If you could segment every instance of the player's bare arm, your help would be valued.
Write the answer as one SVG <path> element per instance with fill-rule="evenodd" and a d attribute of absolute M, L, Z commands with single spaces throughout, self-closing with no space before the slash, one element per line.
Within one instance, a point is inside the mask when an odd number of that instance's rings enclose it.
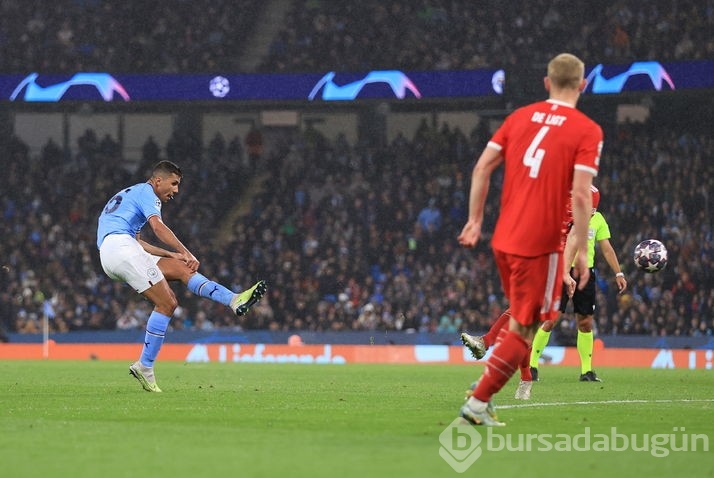
<path fill-rule="evenodd" d="M 574 267 L 579 289 L 584 288 L 589 279 L 590 272 L 588 267 L 587 254 L 587 248 L 588 226 L 592 210 L 592 194 L 590 189 L 594 175 L 589 172 L 575 169 L 574 173 L 572 193 L 572 208 L 574 225 L 572 231 L 575 236 L 575 248 L 577 252 L 575 258 L 575 263 Z"/>
<path fill-rule="evenodd" d="M 484 212 L 485 203 L 490 185 L 490 177 L 494 170 L 500 165 L 503 160 L 501 152 L 491 147 L 486 147 L 482 153 L 473 169 L 471 185 L 469 197 L 469 214 L 467 222 L 458 237 L 459 244 L 465 247 L 474 247 L 480 238 Z"/>
<path fill-rule="evenodd" d="M 145 241 L 137 233 L 136 239 L 141 245 L 144 250 L 150 254 L 160 257 L 170 257 L 179 258 L 180 254 L 176 253 L 160 247 L 151 244 Z"/>
<path fill-rule="evenodd" d="M 200 263 L 197 259 L 181 242 L 167 225 L 165 225 L 159 216 L 155 215 L 150 217 L 148 221 L 157 238 L 162 242 L 179 253 L 183 255 L 183 260 L 190 269 L 195 272 L 199 267 Z"/>
<path fill-rule="evenodd" d="M 567 293 L 570 298 L 573 297 L 577 283 L 573 278 L 570 273 L 571 266 L 575 258 L 576 249 L 575 248 L 576 240 L 574 237 L 574 232 L 571 230 L 567 237 L 563 255 L 564 256 L 563 263 L 563 282 L 566 287 Z"/>

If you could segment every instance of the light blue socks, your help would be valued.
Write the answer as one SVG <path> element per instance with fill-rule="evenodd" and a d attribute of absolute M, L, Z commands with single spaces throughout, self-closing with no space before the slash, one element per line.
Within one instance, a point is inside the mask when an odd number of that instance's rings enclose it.
<path fill-rule="evenodd" d="M 148 320 L 146 328 L 145 341 L 140 360 L 141 364 L 147 367 L 153 367 L 154 362 L 161 348 L 171 318 L 153 310 Z"/>
<path fill-rule="evenodd" d="M 229 307 L 230 302 L 235 294 L 234 292 L 215 282 L 210 280 L 201 274 L 196 272 L 189 280 L 187 286 L 190 291 L 197 295 L 220 303 Z"/>
<path fill-rule="evenodd" d="M 147 321 L 145 340 L 140 360 L 141 364 L 147 367 L 153 367 L 154 362 L 162 346 L 171 318 L 154 310 Z M 223 286 L 215 282 L 208 279 L 201 274 L 195 273 L 190 278 L 187 285 L 188 289 L 193 293 L 201 297 L 207 298 L 224 305 L 229 306 L 232 299 L 235 293 Z"/>

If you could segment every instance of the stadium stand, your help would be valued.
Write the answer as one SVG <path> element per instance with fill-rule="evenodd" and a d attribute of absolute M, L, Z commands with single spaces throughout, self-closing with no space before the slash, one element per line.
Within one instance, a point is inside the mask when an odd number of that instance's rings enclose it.
<path fill-rule="evenodd" d="M 300 330 L 401 330 L 438 331 L 483 330 L 506 306 L 488 247 L 483 244 L 474 252 L 457 248 L 454 240 L 464 220 L 467 173 L 478 145 L 460 132 L 443 128 L 424 132 L 409 140 L 402 138 L 380 150 L 300 136 L 265 160 L 273 169 L 264 192 L 253 197 L 250 213 L 240 220 L 233 231 L 235 239 L 220 250 L 211 248 L 211 237 L 221 219 L 215 208 L 181 208 L 181 201 L 191 202 L 191 195 L 209 195 L 217 205 L 234 190 L 225 172 L 231 161 L 199 164 L 189 161 L 190 141 L 176 147 L 175 160 L 187 168 L 185 191 L 165 212 L 178 231 L 195 239 L 196 252 L 206 272 L 235 287 L 245 286 L 251 277 L 262 276 L 275 286 L 252 314 L 239 319 L 220 307 L 201 303 L 188 292 L 180 296 L 181 309 L 174 328 L 236 327 L 245 329 Z M 600 283 L 598 326 L 601 333 L 664 335 L 711 335 L 714 300 L 711 221 L 707 185 L 711 183 L 714 146 L 710 136 L 658 131 L 654 126 L 623 125 L 609 150 L 598 184 L 605 192 L 600 208 L 610 222 L 615 247 L 631 282 L 627 294 L 616 296 L 605 263 L 599 261 Z M 94 245 L 95 215 L 116 185 L 132 180 L 126 172 L 111 165 L 117 161 L 87 132 L 70 161 L 49 143 L 40 158 L 28 157 L 27 148 L 17 140 L 11 146 L 12 155 L 3 160 L 7 181 L 0 195 L 3 211 L 1 256 L 7 258 L 0 304 L 4 324 L 9 331 L 37 332 L 42 313 L 50 313 L 53 332 L 143 326 L 145 304 L 129 289 L 108 280 L 101 272 Z M 630 246 L 647 237 L 659 237 L 669 245 L 670 265 L 661 274 L 647 275 L 633 271 Z M 416 220 L 420 210 L 431 201 L 441 210 L 442 226 L 436 231 L 425 231 Z M 632 184 L 653 184 L 667 182 L 667 188 L 632 188 Z M 687 167 L 668 167 L 674 159 L 687 162 Z M 491 225 L 495 219 L 495 210 L 487 211 Z M 653 168 L 646 163 L 648 158 L 658 158 Z"/>
<path fill-rule="evenodd" d="M 382 147 L 326 138 L 309 129 L 286 139 L 260 160 L 269 174 L 264 192 L 243 199 L 250 209 L 232 228 L 232 240 L 218 248 L 215 242 L 225 212 L 236 200 L 236 179 L 248 177 L 241 140 L 217 137 L 210 145 L 182 132 L 163 145 L 147 143 L 144 161 L 134 175 L 117 166 L 124 159 L 112 138 L 98 138 L 91 129 L 68 151 L 51 142 L 36 156 L 19 138 L 3 135 L 0 167 L 5 177 L 0 193 L 2 212 L 0 328 L 8 332 L 37 333 L 46 314 L 53 332 L 143 328 L 147 306 L 133 291 L 104 277 L 94 247 L 95 216 L 116 186 L 140 180 L 161 149 L 187 173 L 181 195 L 164 212 L 180 235 L 190 237 L 205 274 L 238 289 L 259 275 L 275 286 L 250 315 L 240 318 L 182 291 L 174 329 L 347 330 L 483 331 L 506 307 L 488 246 L 482 243 L 474 252 L 458 249 L 455 238 L 464 222 L 470 165 L 484 144 L 482 132 L 424 125 L 413 138 L 401 136 Z M 272 72 L 381 69 L 454 69 L 539 64 L 562 47 L 557 38 L 573 38 L 569 47 L 586 53 L 585 61 L 674 60 L 705 59 L 714 57 L 712 2 L 655 0 L 651 2 L 617 1 L 607 5 L 520 1 L 506 11 L 494 1 L 366 2 L 297 0 L 257 69 Z M 711 198 L 714 145 L 710 134 L 651 123 L 621 124 L 608 130 L 607 157 L 597 184 L 604 193 L 601 208 L 612 228 L 614 245 L 631 282 L 626 295 L 616 296 L 601 259 L 597 319 L 599 333 L 695 336 L 714 334 L 714 241 Z M 13 2 L 0 3 L 0 72 L 12 73 L 36 70 L 61 73 L 96 70 L 131 72 L 197 72 L 239 69 L 239 51 L 247 44 L 260 15 L 262 1 L 241 2 L 240 12 L 227 0 L 172 2 L 142 16 L 149 4 L 139 1 L 61 0 L 50 5 L 34 0 L 19 6 Z M 656 276 L 635 273 L 630 261 L 633 244 L 647 237 L 659 237 L 669 245 L 670 265 Z M 423 230 L 416 217 L 432 201 L 443 219 L 438 230 Z M 201 194 L 212 207 L 180 207 Z M 496 211 L 489 209 L 486 230 L 492 230 Z"/>
<path fill-rule="evenodd" d="M 404 70 L 460 69 L 538 65 L 563 49 L 580 52 L 586 63 L 657 59 L 661 61 L 712 58 L 714 43 L 710 33 L 713 21 L 711 3 L 692 0 L 642 2 L 635 0 L 578 3 L 537 0 L 516 0 L 506 8 L 498 1 L 439 0 L 421 1 L 400 0 L 351 2 L 347 0 L 285 0 L 255 1 L 203 0 L 149 3 L 137 0 L 117 2 L 97 0 L 59 0 L 48 4 L 40 0 L 22 2 L 3 2 L 0 6 L 0 71 L 10 73 L 41 71 L 48 73 L 73 73 L 78 71 L 149 72 L 185 72 L 240 71 L 243 56 L 258 25 L 266 25 L 262 16 L 276 1 L 285 4 L 284 22 L 264 49 L 268 52 L 256 69 L 267 72 L 319 71 L 323 70 L 358 71 L 398 67 Z"/>

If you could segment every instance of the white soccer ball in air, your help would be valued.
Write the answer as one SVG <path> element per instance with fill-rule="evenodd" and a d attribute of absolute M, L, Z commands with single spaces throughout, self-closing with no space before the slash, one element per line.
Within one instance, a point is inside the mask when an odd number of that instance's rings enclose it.
<path fill-rule="evenodd" d="M 648 239 L 639 243 L 634 250 L 634 261 L 637 267 L 644 272 L 651 273 L 657 272 L 665 268 L 667 264 L 667 250 L 663 243 L 655 239 Z"/>

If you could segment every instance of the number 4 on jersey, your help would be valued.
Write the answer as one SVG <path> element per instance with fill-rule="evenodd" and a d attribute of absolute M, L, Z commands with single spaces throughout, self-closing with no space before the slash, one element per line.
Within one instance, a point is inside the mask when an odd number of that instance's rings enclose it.
<path fill-rule="evenodd" d="M 528 148 L 523 158 L 523 163 L 526 167 L 530 168 L 529 177 L 533 178 L 537 178 L 538 176 L 541 164 L 545 155 L 545 150 L 542 148 L 538 148 L 541 142 L 549 130 L 549 126 L 543 126 L 534 138 Z"/>

